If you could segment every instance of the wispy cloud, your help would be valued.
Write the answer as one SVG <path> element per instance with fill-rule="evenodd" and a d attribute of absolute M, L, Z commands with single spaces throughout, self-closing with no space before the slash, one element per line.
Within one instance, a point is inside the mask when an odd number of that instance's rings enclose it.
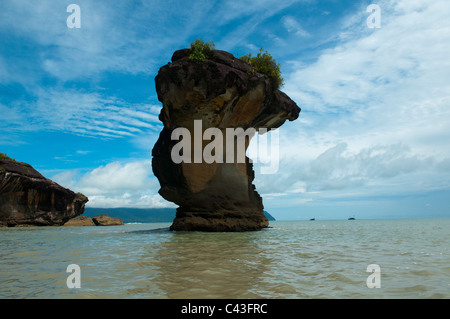
<path fill-rule="evenodd" d="M 350 145 L 354 143 L 380 143 L 403 142 L 423 150 L 428 149 L 433 140 L 442 149 L 442 138 L 449 140 L 449 131 L 444 129 L 444 124 L 450 120 L 450 112 L 448 107 L 450 100 L 450 63 L 446 56 L 450 48 L 450 24 L 444 12 L 450 9 L 448 1 L 435 1 L 415 12 L 417 4 L 397 0 L 395 3 L 386 2 L 386 11 L 383 6 L 382 29 L 360 28 L 366 21 L 360 19 L 354 20 L 349 18 L 356 27 L 351 37 L 322 52 L 315 63 L 293 70 L 286 78 L 285 91 L 304 107 L 302 117 L 309 117 L 310 127 L 317 127 L 315 135 L 331 133 L 326 138 L 334 139 L 339 138 L 347 139 Z M 339 131 L 339 137 L 331 137 Z"/>
<path fill-rule="evenodd" d="M 42 129 L 53 130 L 59 130 L 87 136 L 114 137 L 133 136 L 134 134 L 149 130 L 154 131 L 158 130 L 160 126 L 157 114 L 150 113 L 157 110 L 152 105 L 146 104 L 132 104 L 114 97 L 105 98 L 96 93 L 88 93 L 78 90 L 65 90 L 51 89 L 49 90 L 39 90 L 37 101 L 30 102 L 27 107 L 28 111 L 27 117 L 27 121 L 33 123 Z"/>
<path fill-rule="evenodd" d="M 15 56 L 24 64 L 30 63 L 34 65 L 32 71 L 37 76 L 41 76 L 43 72 L 60 80 L 70 80 L 87 77 L 98 76 L 103 72 L 125 72 L 134 74 L 141 73 L 151 74 L 158 67 L 155 63 L 156 59 L 160 56 L 162 47 L 175 39 L 168 37 L 163 37 L 151 32 L 152 28 L 156 27 L 155 19 L 149 19 L 152 15 L 152 7 L 143 15 L 139 6 L 126 1 L 116 1 L 113 6 L 109 3 L 94 1 L 80 1 L 82 25 L 80 29 L 69 29 L 66 24 L 66 20 L 69 14 L 65 11 L 69 2 L 39 1 L 18 0 L 14 1 L 5 0 L 0 15 L 0 29 L 9 35 L 26 40 L 28 45 L 21 44 L 24 51 L 28 49 L 34 50 L 36 54 L 31 56 L 33 60 L 25 60 Z M 157 2 L 152 2 L 154 7 L 158 6 Z M 9 61 L 13 56 L 8 56 Z M 147 33 L 141 32 L 147 29 Z"/>
<path fill-rule="evenodd" d="M 228 1 L 221 3 L 213 20 L 215 24 L 226 24 L 235 21 L 232 28 L 225 34 L 218 43 L 218 47 L 222 49 L 231 51 L 237 47 L 242 46 L 247 46 L 250 35 L 256 32 L 258 27 L 268 19 L 278 14 L 283 10 L 291 6 L 297 2 L 301 2 L 300 0 L 276 1 L 265 0 L 263 1 L 256 0 L 250 2 Z M 262 46 L 262 42 L 268 39 L 261 39 L 257 45 L 258 47 Z"/>
<path fill-rule="evenodd" d="M 284 16 L 282 19 L 283 24 L 285 28 L 286 28 L 288 32 L 291 32 L 298 36 L 303 37 L 308 37 L 312 35 L 304 29 L 296 19 L 290 16 Z"/>
<path fill-rule="evenodd" d="M 21 91 L 0 99 L 7 118 L 7 131 L 24 130 L 59 130 L 85 136 L 94 136 L 107 138 L 132 137 L 143 132 L 157 130 L 160 125 L 155 108 L 151 103 L 156 103 L 155 92 L 151 91 L 153 79 L 160 65 L 168 61 L 173 50 L 184 44 L 191 35 L 192 29 L 197 26 L 208 11 L 208 5 L 200 1 L 192 4 L 197 9 L 193 12 L 184 10 L 184 3 L 163 6 L 156 2 L 135 3 L 126 1 L 116 1 L 113 5 L 105 2 L 83 0 L 79 2 L 81 9 L 81 29 L 69 29 L 66 25 L 68 2 L 16 0 L 4 0 L 1 5 L 0 16 L 0 32 L 8 41 L 0 54 L 0 84 L 8 85 L 17 84 Z M 107 85 L 114 87 L 118 84 L 108 78 L 112 75 L 124 75 L 143 76 L 144 80 L 135 80 L 140 84 L 144 81 L 150 82 L 144 87 L 149 89 L 148 97 L 141 102 L 131 101 L 118 95 L 111 96 L 112 90 Z M 22 125 L 15 126 L 16 121 Z"/>

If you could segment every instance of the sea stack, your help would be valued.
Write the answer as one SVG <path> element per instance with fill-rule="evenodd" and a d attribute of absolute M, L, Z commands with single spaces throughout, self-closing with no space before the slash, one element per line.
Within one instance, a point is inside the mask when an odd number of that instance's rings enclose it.
<path fill-rule="evenodd" d="M 83 213 L 88 198 L 80 193 L 75 193 L 44 177 L 29 164 L 8 159 L 4 160 L 0 160 L 0 225 L 12 227 L 15 226 L 47 226 L 62 225 L 69 220 Z"/>
<path fill-rule="evenodd" d="M 287 120 L 292 121 L 298 118 L 301 109 L 286 94 L 274 88 L 269 77 L 254 71 L 250 65 L 227 52 L 215 50 L 200 64 L 189 57 L 190 49 L 183 49 L 175 52 L 170 63 L 161 67 L 155 81 L 158 98 L 163 105 L 159 118 L 163 123 L 164 127 L 152 151 L 152 169 L 160 184 L 159 194 L 167 200 L 179 205 L 171 230 L 184 231 L 242 231 L 259 230 L 268 226 L 268 220 L 264 215 L 262 199 L 252 183 L 254 179 L 253 165 L 247 156 L 241 162 L 237 157 L 238 149 L 234 148 L 236 161 L 226 161 L 227 145 L 233 142 L 226 138 L 226 129 L 231 128 L 254 129 L 258 131 L 278 128 Z M 214 127 L 216 132 L 221 132 L 223 137 L 223 160 L 207 161 L 202 154 L 213 138 L 201 138 L 205 131 Z M 191 149 L 190 160 L 180 162 L 174 161 L 172 149 L 181 141 L 173 137 L 174 130 L 181 128 L 189 133 Z M 244 142 L 246 150 L 251 137 Z M 233 135 L 234 142 L 238 139 Z"/>

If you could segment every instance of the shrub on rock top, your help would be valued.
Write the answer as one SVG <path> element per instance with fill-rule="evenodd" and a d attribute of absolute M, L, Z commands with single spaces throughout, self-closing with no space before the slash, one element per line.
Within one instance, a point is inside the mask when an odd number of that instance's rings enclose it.
<path fill-rule="evenodd" d="M 253 58 L 251 53 L 250 53 L 239 58 L 252 66 L 252 72 L 258 72 L 267 75 L 271 79 L 273 86 L 274 91 L 280 88 L 283 84 L 283 79 L 281 76 L 280 64 L 276 62 L 276 60 L 266 51 L 261 48 L 257 55 Z"/>
<path fill-rule="evenodd" d="M 215 49 L 215 45 L 213 41 L 211 41 L 208 43 L 202 41 L 202 40 L 198 39 L 194 42 L 192 42 L 190 46 L 191 52 L 189 56 L 191 60 L 197 63 L 202 63 L 207 57 L 211 56 L 211 52 Z"/>

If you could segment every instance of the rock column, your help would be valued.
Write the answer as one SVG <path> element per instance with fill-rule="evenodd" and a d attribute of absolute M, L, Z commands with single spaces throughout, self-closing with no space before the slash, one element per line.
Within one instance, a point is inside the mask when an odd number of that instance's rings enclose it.
<path fill-rule="evenodd" d="M 171 229 L 190 231 L 239 231 L 258 230 L 268 226 L 268 219 L 264 216 L 262 199 L 255 190 L 253 165 L 245 153 L 251 138 L 244 134 L 266 129 L 278 128 L 287 120 L 293 121 L 299 117 L 300 109 L 285 93 L 273 89 L 270 79 L 265 75 L 253 72 L 250 65 L 223 51 L 213 51 L 212 56 L 200 63 L 193 62 L 189 57 L 189 48 L 175 52 L 170 63 L 162 67 L 155 79 L 158 98 L 163 104 L 159 119 L 163 122 L 164 127 L 152 151 L 152 163 L 153 171 L 161 186 L 159 192 L 161 196 L 179 206 Z M 244 135 L 227 135 L 227 129 L 233 129 L 235 134 L 243 131 Z M 190 145 L 180 150 L 180 145 Z M 245 147 L 240 146 L 241 141 Z"/>

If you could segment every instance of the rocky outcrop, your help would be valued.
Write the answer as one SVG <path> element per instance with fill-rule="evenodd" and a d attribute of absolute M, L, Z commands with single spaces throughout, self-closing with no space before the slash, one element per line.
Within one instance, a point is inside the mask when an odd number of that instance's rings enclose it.
<path fill-rule="evenodd" d="M 64 226 L 107 226 L 124 225 L 123 221 L 119 218 L 113 218 L 106 214 L 101 214 L 103 215 L 98 215 L 93 217 L 93 218 L 86 216 L 79 216 L 71 219 L 64 224 Z"/>
<path fill-rule="evenodd" d="M 78 216 L 76 217 L 71 219 L 64 224 L 64 226 L 95 226 L 95 224 L 91 217 L 85 216 Z"/>
<path fill-rule="evenodd" d="M 164 127 L 152 151 L 153 158 L 152 163 L 153 171 L 161 186 L 159 193 L 166 199 L 178 205 L 177 213 L 172 225 L 171 230 L 232 231 L 258 230 L 268 226 L 268 219 L 264 216 L 262 199 L 253 186 L 254 173 L 252 164 L 246 156 L 243 162 L 225 160 L 208 163 L 202 158 L 200 162 L 195 160 L 195 154 L 202 154 L 205 147 L 210 141 L 203 140 L 196 144 L 195 120 L 201 120 L 201 135 L 209 128 L 218 128 L 224 137 L 228 128 L 252 128 L 256 130 L 278 128 L 287 120 L 293 121 L 299 117 L 300 109 L 287 95 L 278 90 L 274 91 L 270 79 L 265 75 L 253 72 L 250 65 L 223 51 L 213 51 L 211 56 L 201 63 L 190 61 L 188 48 L 174 52 L 171 63 L 161 67 L 155 79 L 158 98 L 163 105 L 159 118 L 163 122 Z M 172 140 L 171 135 L 176 128 L 185 128 L 190 132 L 192 149 L 191 160 L 178 163 L 174 162 L 171 153 L 178 140 Z M 225 149 L 228 141 L 224 138 L 223 143 Z M 248 147 L 248 139 L 244 147 Z"/>
<path fill-rule="evenodd" d="M 34 225 L 39 226 L 62 225 L 70 219 L 82 214 L 88 198 L 82 194 L 71 191 L 44 177 L 29 164 L 17 162 L 12 160 L 0 160 L 0 224 L 8 226 L 13 226 Z"/>
<path fill-rule="evenodd" d="M 122 225 L 124 224 L 122 220 L 119 218 L 113 218 L 106 214 L 101 214 L 103 215 L 94 216 L 92 219 L 93 221 L 96 226 L 107 226 Z"/>

